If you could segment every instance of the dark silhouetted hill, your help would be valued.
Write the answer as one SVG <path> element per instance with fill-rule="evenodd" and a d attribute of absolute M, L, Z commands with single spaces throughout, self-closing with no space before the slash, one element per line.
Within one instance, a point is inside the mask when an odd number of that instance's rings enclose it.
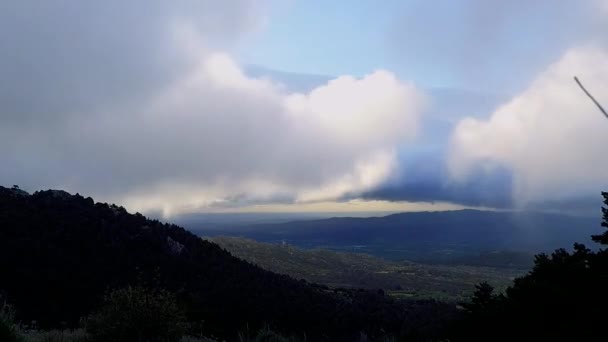
<path fill-rule="evenodd" d="M 203 240 L 180 227 L 149 219 L 139 214 L 129 214 L 124 208 L 103 203 L 95 203 L 93 199 L 56 190 L 40 191 L 30 195 L 19 190 L 0 187 L 0 293 L 16 308 L 18 320 L 22 322 L 36 321 L 39 327 L 73 326 L 99 306 L 105 292 L 132 284 L 162 288 L 175 294 L 189 321 L 194 322 L 207 334 L 234 340 L 237 332 L 246 329 L 252 331 L 266 324 L 291 334 L 307 335 L 308 340 L 351 340 L 364 334 L 371 337 L 391 334 L 395 336 L 442 337 L 447 317 L 454 314 L 453 306 L 430 301 L 398 302 L 384 295 L 382 291 L 356 290 L 334 290 L 270 272 L 234 257 L 214 243 Z"/>

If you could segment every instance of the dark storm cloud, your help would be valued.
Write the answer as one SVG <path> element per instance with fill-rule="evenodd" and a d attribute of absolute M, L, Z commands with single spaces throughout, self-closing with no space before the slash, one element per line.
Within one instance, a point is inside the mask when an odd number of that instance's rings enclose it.
<path fill-rule="evenodd" d="M 476 171 L 475 177 L 471 177 L 470 181 L 459 183 L 452 182 L 443 157 L 428 155 L 415 158 L 411 158 L 402 162 L 401 177 L 397 176 L 394 180 L 386 183 L 374 190 L 363 194 L 362 198 L 378 200 L 419 202 L 448 202 L 471 206 L 480 206 L 498 208 L 509 208 L 513 206 L 512 195 L 512 181 L 510 172 L 497 166 L 490 169 L 480 169 Z"/>

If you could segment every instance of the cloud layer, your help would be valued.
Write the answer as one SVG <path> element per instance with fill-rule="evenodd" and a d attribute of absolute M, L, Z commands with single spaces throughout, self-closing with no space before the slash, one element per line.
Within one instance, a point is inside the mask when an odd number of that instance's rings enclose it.
<path fill-rule="evenodd" d="M 12 55 L 0 62 L 4 85 L 0 94 L 3 106 L 0 116 L 0 152 L 5 166 L 0 171 L 0 183 L 20 184 L 30 188 L 59 187 L 122 203 L 134 210 L 161 210 L 167 215 L 211 206 L 264 201 L 313 201 L 330 200 L 371 189 L 389 177 L 396 164 L 396 146 L 412 140 L 418 130 L 419 116 L 425 100 L 420 91 L 386 71 L 376 71 L 362 78 L 343 76 L 305 93 L 291 93 L 271 80 L 247 76 L 229 54 L 220 51 L 260 25 L 251 19 L 251 1 L 233 1 L 221 5 L 216 1 L 188 2 L 172 5 L 162 1 L 121 3 L 117 1 L 94 5 L 68 1 L 40 7 L 28 2 L 17 1 L 3 4 L 0 21 L 20 35 L 5 34 L 0 39 L 1 46 L 10 46 Z"/>
<path fill-rule="evenodd" d="M 467 179 L 475 168 L 490 173 L 498 166 L 508 168 L 513 173 L 513 191 L 515 200 L 521 205 L 533 202 L 554 201 L 595 193 L 608 187 L 606 172 L 608 165 L 605 153 L 608 142 L 608 123 L 592 102 L 582 93 L 572 79 L 576 74 L 596 96 L 600 102 L 608 103 L 608 51 L 597 47 L 573 48 L 559 60 L 538 76 L 524 92 L 499 108 L 486 120 L 467 118 L 462 120 L 455 129 L 451 140 L 450 172 L 456 181 Z"/>
<path fill-rule="evenodd" d="M 469 0 L 437 1 L 413 0 L 404 3 L 392 26 L 389 44 L 397 60 L 405 66 L 405 75 L 422 75 L 424 82 L 448 82 L 473 89 L 499 88 L 519 91 L 550 63 L 554 62 L 569 49 L 584 43 L 592 42 L 605 45 L 608 26 L 605 15 L 607 6 L 605 0 L 515 0 L 503 1 Z"/>
<path fill-rule="evenodd" d="M 18 184 L 29 190 L 53 187 L 89 194 L 101 200 L 119 202 L 133 210 L 162 211 L 166 215 L 217 208 L 231 208 L 256 204 L 322 203 L 364 199 L 399 201 L 445 201 L 467 205 L 505 207 L 538 203 L 564 203 L 608 188 L 605 176 L 608 165 L 603 153 L 608 143 L 607 122 L 571 79 L 577 74 L 602 103 L 608 104 L 608 48 L 605 0 L 513 1 L 490 8 L 486 0 L 462 0 L 440 5 L 415 0 L 405 7 L 408 16 L 393 28 L 397 38 L 391 39 L 405 68 L 447 81 L 463 76 L 474 84 L 482 79 L 486 93 L 461 89 L 428 89 L 424 91 L 386 70 L 377 70 L 361 77 L 349 76 L 331 77 L 283 73 L 259 67 L 241 67 L 235 53 L 250 36 L 262 33 L 272 7 L 265 1 L 246 0 L 124 1 L 112 0 L 96 3 L 68 0 L 41 3 L 33 0 L 12 0 L 0 2 L 0 158 L 0 185 Z M 519 94 L 506 101 L 515 88 Z"/>

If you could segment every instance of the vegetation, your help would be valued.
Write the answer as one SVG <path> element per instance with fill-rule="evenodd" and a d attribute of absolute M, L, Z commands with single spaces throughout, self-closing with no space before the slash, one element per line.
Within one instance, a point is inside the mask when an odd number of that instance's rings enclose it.
<path fill-rule="evenodd" d="M 119 341 L 179 342 L 184 334 L 185 318 L 178 306 L 175 297 L 166 291 L 158 290 L 153 290 L 141 287 L 128 287 L 114 291 L 107 295 L 105 302 L 101 309 L 89 317 L 86 323 L 86 329 L 88 333 L 90 342 Z"/>
<path fill-rule="evenodd" d="M 16 323 L 15 324 L 14 310 L 11 306 L 1 301 L 0 297 L 0 341 L 11 342 L 22 342 L 23 340 L 20 335 L 18 327 Z"/>
<path fill-rule="evenodd" d="M 562 249 L 536 256 L 533 269 L 502 292 L 487 283 L 478 284 L 471 300 L 462 303 L 463 311 L 453 304 L 434 300 L 398 300 L 398 296 L 407 297 L 407 289 L 396 290 L 393 297 L 377 289 L 334 288 L 270 272 L 234 256 L 214 243 L 203 240 L 181 228 L 127 213 L 123 208 L 59 191 L 43 191 L 30 195 L 20 190 L 0 188 L 0 268 L 3 273 L 0 291 L 12 306 L 4 304 L 0 311 L 0 341 L 203 341 L 207 338 L 231 341 L 439 341 L 512 341 L 516 340 L 553 341 L 570 340 L 601 341 L 604 337 L 605 309 L 608 305 L 608 251 L 604 249 L 592 250 L 581 244 L 575 244 L 572 253 Z M 357 267 L 390 267 L 375 258 L 317 251 L 307 252 L 286 248 L 287 253 L 305 253 L 308 267 L 331 268 L 339 267 L 342 258 L 353 258 Z M 593 236 L 593 240 L 604 246 L 608 244 L 608 231 Z M 608 208 L 604 208 L 602 226 L 608 229 Z M 603 193 L 604 203 L 608 207 L 608 193 Z"/>
<path fill-rule="evenodd" d="M 113 318 L 102 319 L 107 311 L 106 294 L 117 289 L 139 286 L 173 293 L 187 320 L 186 332 L 193 336 L 215 337 L 235 341 L 241 331 L 257 331 L 268 325 L 283 336 L 305 336 L 310 341 L 353 341 L 364 335 L 370 340 L 394 336 L 422 334 L 418 326 L 436 339 L 446 336 L 450 318 L 459 314 L 454 305 L 430 301 L 401 302 L 387 295 L 383 291 L 352 289 L 335 290 L 270 272 L 235 257 L 215 244 L 201 239 L 179 227 L 147 219 L 139 214 L 130 214 L 118 206 L 95 202 L 91 199 L 61 191 L 42 191 L 29 195 L 20 190 L 0 188 L 0 269 L 4 271 L 0 290 L 15 307 L 17 321 L 28 323 L 34 321 L 40 330 L 80 328 L 81 319 L 93 313 L 93 322 L 111 322 Z M 415 314 L 416 321 L 407 318 Z"/>
<path fill-rule="evenodd" d="M 362 253 L 348 253 L 319 249 L 304 250 L 287 244 L 277 244 L 261 243 L 249 239 L 234 237 L 215 237 L 208 240 L 216 243 L 238 257 L 271 271 L 335 288 L 353 288 L 382 289 L 389 294 L 402 298 L 431 298 L 447 300 L 461 301 L 471 296 L 475 284 L 486 281 L 498 288 L 506 288 L 516 276 L 523 275 L 525 271 L 517 269 L 499 269 L 484 267 L 432 265 L 401 261 L 389 261 Z"/>
<path fill-rule="evenodd" d="M 605 310 L 608 305 L 608 297 L 605 292 L 608 287 L 608 250 L 601 249 L 595 253 L 581 244 L 575 243 L 573 253 L 560 248 L 550 255 L 541 254 L 536 257 L 534 269 L 525 276 L 515 280 L 514 284 L 503 294 L 495 294 L 491 286 L 483 284 L 478 287 L 472 300 L 466 307 L 469 313 L 467 323 L 461 327 L 461 340 L 482 340 L 505 341 L 521 340 L 554 341 L 598 341 L 605 340 Z M 602 234 L 593 236 L 593 240 L 603 245 L 608 245 L 608 231 Z M 602 208 L 603 214 L 602 226 L 608 228 L 608 208 Z M 608 193 L 603 192 L 604 202 L 608 207 Z"/>
<path fill-rule="evenodd" d="M 89 342 L 88 337 L 84 329 L 59 329 L 47 330 L 29 329 L 21 332 L 24 342 Z"/>

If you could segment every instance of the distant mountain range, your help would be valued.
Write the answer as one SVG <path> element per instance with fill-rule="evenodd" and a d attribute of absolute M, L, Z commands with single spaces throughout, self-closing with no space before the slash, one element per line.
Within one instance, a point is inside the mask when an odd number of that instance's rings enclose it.
<path fill-rule="evenodd" d="M 417 261 L 450 262 L 457 258 L 470 257 L 483 252 L 496 251 L 510 251 L 530 253 L 549 252 L 557 248 L 570 248 L 574 242 L 590 243 L 589 236 L 601 232 L 600 222 L 597 217 L 585 217 L 533 212 L 510 212 L 467 210 L 456 211 L 399 213 L 382 217 L 358 218 L 341 217 L 313 220 L 303 220 L 281 223 L 254 224 L 233 229 L 206 229 L 191 222 L 189 228 L 200 235 L 209 236 L 229 235 L 245 237 L 260 241 L 278 243 L 285 242 L 302 248 L 316 248 L 321 247 L 344 251 L 358 251 L 395 260 L 406 259 Z"/>

